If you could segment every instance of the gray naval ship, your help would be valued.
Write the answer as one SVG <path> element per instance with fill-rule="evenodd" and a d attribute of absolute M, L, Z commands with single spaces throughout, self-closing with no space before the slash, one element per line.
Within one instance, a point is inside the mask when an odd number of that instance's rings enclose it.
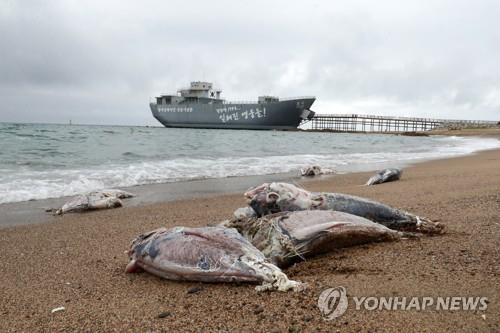
<path fill-rule="evenodd" d="M 310 109 L 316 97 L 308 97 L 281 99 L 271 96 L 260 96 L 257 102 L 228 102 L 221 98 L 221 90 L 213 88 L 212 82 L 191 82 L 189 89 L 180 89 L 176 95 L 162 95 L 155 98 L 155 102 L 150 102 L 150 107 L 155 118 L 166 127 L 208 128 L 231 129 L 296 129 L 302 121 L 310 119 L 315 115 Z"/>

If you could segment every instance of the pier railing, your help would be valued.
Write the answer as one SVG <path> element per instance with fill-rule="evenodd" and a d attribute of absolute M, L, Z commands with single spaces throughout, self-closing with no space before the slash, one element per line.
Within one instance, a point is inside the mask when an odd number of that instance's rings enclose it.
<path fill-rule="evenodd" d="M 301 127 L 305 129 L 320 130 L 327 130 L 339 132 L 409 132 L 428 131 L 437 128 L 453 128 L 476 127 L 489 127 L 498 126 L 500 122 L 494 121 L 472 120 L 461 120 L 443 119 L 421 118 L 382 116 L 370 115 L 348 114 L 317 114 L 311 119 L 303 122 Z"/>

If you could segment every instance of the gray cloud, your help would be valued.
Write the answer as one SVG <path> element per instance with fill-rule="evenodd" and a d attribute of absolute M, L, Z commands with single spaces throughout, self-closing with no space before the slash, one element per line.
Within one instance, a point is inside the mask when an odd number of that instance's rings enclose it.
<path fill-rule="evenodd" d="M 149 97 L 164 92 L 172 92 L 194 80 L 204 79 L 214 81 L 229 99 L 255 99 L 258 94 L 274 94 L 282 96 L 317 95 L 316 111 L 327 113 L 355 112 L 445 118 L 500 119 L 500 64 L 497 59 L 500 49 L 500 4 L 496 1 L 435 1 L 431 3 L 401 3 L 397 1 L 293 2 L 282 1 L 241 3 L 236 1 L 198 2 L 173 1 L 113 2 L 86 1 L 84 6 L 78 1 L 7 1 L 0 11 L 0 98 L 0 121 L 67 122 L 122 124 L 157 124 L 148 111 Z"/>

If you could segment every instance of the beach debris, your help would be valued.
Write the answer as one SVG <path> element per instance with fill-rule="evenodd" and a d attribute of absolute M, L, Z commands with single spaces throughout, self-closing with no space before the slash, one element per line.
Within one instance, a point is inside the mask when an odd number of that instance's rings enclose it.
<path fill-rule="evenodd" d="M 374 185 L 383 183 L 388 182 L 395 181 L 400 179 L 402 175 L 402 171 L 401 169 L 393 168 L 388 168 L 380 171 L 369 179 L 365 185 L 369 186 L 370 185 Z"/>
<path fill-rule="evenodd" d="M 256 305 L 253 311 L 253 313 L 257 315 L 262 313 L 264 312 L 264 308 L 260 305 Z"/>
<path fill-rule="evenodd" d="M 264 255 L 234 229 L 222 227 L 203 227 L 199 228 L 179 227 L 169 228 L 161 228 L 142 234 L 133 240 L 128 254 L 131 260 L 126 268 L 127 274 L 142 270 L 166 279 L 208 282 L 245 282 L 262 283 L 255 289 L 259 291 L 270 290 L 286 291 L 291 290 L 299 291 L 305 288 L 304 284 L 291 280 L 276 266 L 267 261 Z"/>
<path fill-rule="evenodd" d="M 244 194 L 250 207 L 252 207 L 259 217 L 266 215 L 284 211 L 317 210 L 331 210 L 343 212 L 366 218 L 372 221 L 383 225 L 391 229 L 403 231 L 430 233 L 438 233 L 442 232 L 443 228 L 441 224 L 405 211 L 397 209 L 376 201 L 356 196 L 339 193 L 315 192 L 311 192 L 288 183 L 277 183 L 265 183 L 249 190 Z"/>
<path fill-rule="evenodd" d="M 65 311 L 65 307 L 61 306 L 62 307 L 58 307 L 51 310 L 51 312 L 52 314 L 58 312 Z"/>
<path fill-rule="evenodd" d="M 314 176 L 326 174 L 330 174 L 334 173 L 334 170 L 330 169 L 322 168 L 321 167 L 316 165 L 311 165 L 313 166 L 308 166 L 304 168 L 301 168 L 300 171 L 301 176 L 309 176 L 313 177 Z"/>
<path fill-rule="evenodd" d="M 171 315 L 171 312 L 167 311 L 163 312 L 162 312 L 156 317 L 161 318 L 165 318 Z"/>
<path fill-rule="evenodd" d="M 204 289 L 200 286 L 194 286 L 196 287 L 192 287 L 187 290 L 188 295 L 189 294 L 192 294 L 197 293 L 203 290 Z"/>
<path fill-rule="evenodd" d="M 382 225 L 361 217 L 342 212 L 323 210 L 305 210 L 307 211 L 284 212 L 269 215 L 257 218 L 226 221 L 224 226 L 234 228 L 251 243 L 264 254 L 269 261 L 279 267 L 286 267 L 295 262 L 314 255 L 331 251 L 332 249 L 348 247 L 372 242 L 391 241 L 400 239 L 408 234 L 390 229 Z"/>
<path fill-rule="evenodd" d="M 107 190 L 93 191 L 86 194 L 79 195 L 67 202 L 59 209 L 55 211 L 55 215 L 61 215 L 66 213 L 81 212 L 92 210 L 112 208 L 121 207 L 123 204 L 120 199 L 129 198 L 134 196 L 133 194 L 125 191 L 114 189 L 105 189 Z"/>

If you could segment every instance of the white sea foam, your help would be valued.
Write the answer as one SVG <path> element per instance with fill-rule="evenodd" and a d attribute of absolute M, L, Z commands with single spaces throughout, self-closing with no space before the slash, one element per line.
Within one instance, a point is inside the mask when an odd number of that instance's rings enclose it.
<path fill-rule="evenodd" d="M 439 146 L 431 149 L 423 147 L 415 151 L 405 151 L 402 146 L 401 152 L 341 153 L 329 154 L 305 154 L 261 157 L 255 156 L 248 157 L 194 158 L 177 158 L 169 160 L 137 162 L 129 164 L 112 163 L 97 167 L 81 169 L 57 169 L 41 171 L 34 171 L 29 169 L 0 172 L 0 203 L 4 203 L 73 195 L 100 188 L 125 187 L 137 185 L 180 181 L 184 180 L 270 174 L 294 171 L 306 165 L 315 164 L 343 172 L 371 170 L 383 166 L 402 166 L 418 161 L 469 154 L 479 150 L 500 148 L 500 141 L 495 139 L 466 138 L 456 137 L 442 137 Z"/>

